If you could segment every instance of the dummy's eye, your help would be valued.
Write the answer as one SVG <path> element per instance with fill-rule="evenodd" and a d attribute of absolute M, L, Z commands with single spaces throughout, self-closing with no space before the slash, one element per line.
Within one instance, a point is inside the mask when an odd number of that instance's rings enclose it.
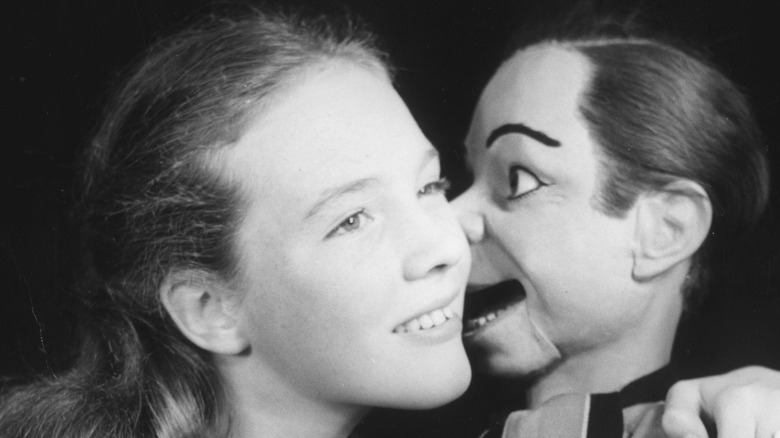
<path fill-rule="evenodd" d="M 362 210 L 351 215 L 345 219 L 335 228 L 326 235 L 326 238 L 329 238 L 353 232 L 359 229 L 366 222 L 371 219 Z"/>
<path fill-rule="evenodd" d="M 427 184 L 417 192 L 419 196 L 423 196 L 441 194 L 445 194 L 451 185 L 447 178 L 442 178 L 437 181 L 432 182 Z"/>
<path fill-rule="evenodd" d="M 510 195 L 508 199 L 518 199 L 538 189 L 544 185 L 532 172 L 521 166 L 513 166 L 509 171 L 509 175 Z"/>

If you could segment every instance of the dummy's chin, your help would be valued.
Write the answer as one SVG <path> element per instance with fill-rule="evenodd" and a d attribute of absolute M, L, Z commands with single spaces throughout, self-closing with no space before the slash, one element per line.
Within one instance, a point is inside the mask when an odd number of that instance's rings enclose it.
<path fill-rule="evenodd" d="M 477 372 L 503 377 L 525 377 L 538 373 L 556 363 L 561 357 L 560 352 L 548 338 L 534 325 L 529 316 L 525 300 L 506 306 L 495 319 L 464 335 L 463 339 L 470 359 Z"/>
<path fill-rule="evenodd" d="M 497 351 L 485 348 L 473 347 L 468 349 L 470 358 L 475 373 L 496 377 L 505 378 L 527 378 L 539 374 L 556 363 L 558 359 L 551 355 L 546 355 L 532 354 L 530 350 L 517 349 L 512 351 Z"/>

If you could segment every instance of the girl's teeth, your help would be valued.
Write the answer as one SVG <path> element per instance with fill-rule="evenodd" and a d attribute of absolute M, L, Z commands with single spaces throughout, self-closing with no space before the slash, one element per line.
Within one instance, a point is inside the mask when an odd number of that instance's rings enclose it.
<path fill-rule="evenodd" d="M 422 329 L 429 329 L 433 327 L 434 326 L 434 322 L 430 315 L 429 314 L 425 314 L 418 318 L 420 322 L 420 325 Z"/>
<path fill-rule="evenodd" d="M 433 321 L 433 325 L 439 325 L 446 321 L 447 319 L 442 310 L 435 310 L 435 311 L 431 313 L 431 318 Z"/>
<path fill-rule="evenodd" d="M 404 324 L 397 327 L 392 331 L 395 333 L 415 332 L 422 330 L 426 330 L 442 324 L 448 320 L 454 318 L 456 314 L 448 307 L 435 310 L 427 314 L 422 315 Z"/>

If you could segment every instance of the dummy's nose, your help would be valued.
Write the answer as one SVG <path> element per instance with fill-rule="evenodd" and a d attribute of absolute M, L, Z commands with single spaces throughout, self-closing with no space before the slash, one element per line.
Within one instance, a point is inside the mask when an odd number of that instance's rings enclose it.
<path fill-rule="evenodd" d="M 484 238 L 485 230 L 485 224 L 483 215 L 478 212 L 475 203 L 475 196 L 472 189 L 465 192 L 450 203 L 455 210 L 459 222 L 470 244 L 475 244 L 480 242 Z"/>
<path fill-rule="evenodd" d="M 469 280 L 470 286 L 477 289 L 502 281 L 508 278 L 498 267 L 503 259 L 503 253 L 497 248 L 493 239 L 486 235 L 487 227 L 484 213 L 480 210 L 479 193 L 472 187 L 451 202 L 462 229 L 470 244 L 472 255 L 472 262 Z"/>

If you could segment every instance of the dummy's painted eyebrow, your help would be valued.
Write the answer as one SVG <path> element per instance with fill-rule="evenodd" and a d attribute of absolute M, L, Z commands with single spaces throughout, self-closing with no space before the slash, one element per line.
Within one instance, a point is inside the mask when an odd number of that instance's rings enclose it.
<path fill-rule="evenodd" d="M 525 135 L 547 146 L 554 147 L 558 147 L 561 145 L 560 141 L 553 139 L 542 132 L 533 129 L 521 123 L 515 123 L 513 124 L 505 124 L 498 127 L 491 132 L 486 141 L 486 148 L 490 148 L 495 141 L 500 137 L 504 135 L 513 133 Z"/>
<path fill-rule="evenodd" d="M 363 190 L 371 184 L 376 182 L 376 179 L 372 178 L 365 178 L 346 183 L 342 185 L 330 188 L 323 191 L 319 198 L 319 199 L 305 215 L 303 220 L 307 220 L 317 215 L 330 203 L 345 195 Z"/>

